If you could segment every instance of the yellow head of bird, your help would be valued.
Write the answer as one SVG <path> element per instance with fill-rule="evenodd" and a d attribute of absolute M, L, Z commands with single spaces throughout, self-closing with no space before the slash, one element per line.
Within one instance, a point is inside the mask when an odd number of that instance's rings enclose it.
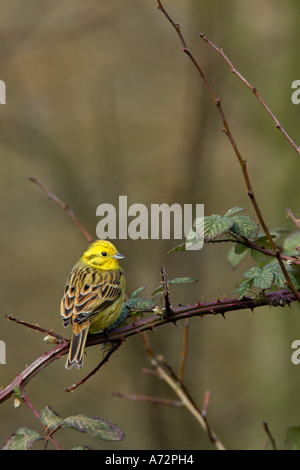
<path fill-rule="evenodd" d="M 89 245 L 88 249 L 82 254 L 81 261 L 87 264 L 92 267 L 99 269 L 108 270 L 115 270 L 119 268 L 119 260 L 125 257 L 119 253 L 116 248 L 111 242 L 104 240 L 97 240 Z"/>

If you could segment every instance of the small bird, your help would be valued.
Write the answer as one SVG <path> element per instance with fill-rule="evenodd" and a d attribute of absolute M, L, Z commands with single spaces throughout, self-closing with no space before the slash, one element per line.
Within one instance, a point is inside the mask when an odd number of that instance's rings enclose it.
<path fill-rule="evenodd" d="M 124 300 L 125 286 L 125 273 L 119 265 L 119 260 L 125 258 L 117 250 L 113 244 L 105 240 L 98 240 L 90 244 L 79 260 L 72 269 L 66 283 L 61 303 L 61 314 L 65 327 L 72 323 L 73 329 L 73 333 L 70 346 L 68 358 L 65 367 L 68 369 L 75 365 L 79 368 L 82 368 L 84 349 L 88 333 L 97 333 L 108 328 L 111 324 L 115 322 L 121 313 Z"/>

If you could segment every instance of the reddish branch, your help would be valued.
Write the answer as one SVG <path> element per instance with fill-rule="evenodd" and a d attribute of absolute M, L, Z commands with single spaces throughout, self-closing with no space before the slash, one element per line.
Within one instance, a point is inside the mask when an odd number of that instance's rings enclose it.
<path fill-rule="evenodd" d="M 33 176 L 29 176 L 28 179 L 33 182 L 45 193 L 47 197 L 61 207 L 69 216 L 77 226 L 79 229 L 83 234 L 89 243 L 93 241 L 92 237 L 74 213 L 67 204 L 62 201 L 49 190 L 49 189 Z"/>
<path fill-rule="evenodd" d="M 268 293 L 261 297 L 255 298 L 245 297 L 241 299 L 219 299 L 215 302 L 201 302 L 191 305 L 172 307 L 172 316 L 155 315 L 141 318 L 135 322 L 110 331 L 108 335 L 102 333 L 88 336 L 86 347 L 102 344 L 109 342 L 116 342 L 113 350 L 108 352 L 99 365 L 84 379 L 79 384 L 84 382 L 87 378 L 94 374 L 108 359 L 126 338 L 148 330 L 152 331 L 156 328 L 165 324 L 197 316 L 202 317 L 209 315 L 220 315 L 225 316 L 225 313 L 237 310 L 254 309 L 258 307 L 267 305 L 280 306 L 288 305 L 297 299 L 289 290 L 280 290 Z M 42 370 L 55 360 L 60 358 L 69 352 L 69 340 L 63 339 L 60 343 L 37 359 L 23 371 L 17 375 L 13 381 L 4 389 L 0 391 L 0 403 L 9 398 L 13 393 L 15 387 L 22 388 Z M 48 330 L 40 329 L 44 333 L 54 336 L 59 336 Z M 23 324 L 25 323 L 14 318 L 14 321 Z M 25 322 L 26 327 L 31 328 L 30 324 Z M 37 329 L 36 325 L 32 325 L 33 329 Z M 76 384 L 76 387 L 72 386 L 68 389 L 76 388 L 78 385 Z"/>

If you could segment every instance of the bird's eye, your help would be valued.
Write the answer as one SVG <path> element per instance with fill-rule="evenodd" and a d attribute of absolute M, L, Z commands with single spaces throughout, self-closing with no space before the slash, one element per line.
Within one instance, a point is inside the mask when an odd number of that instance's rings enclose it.
<path fill-rule="evenodd" d="M 107 252 L 104 251 L 100 254 L 105 257 L 106 255 L 107 257 Z"/>

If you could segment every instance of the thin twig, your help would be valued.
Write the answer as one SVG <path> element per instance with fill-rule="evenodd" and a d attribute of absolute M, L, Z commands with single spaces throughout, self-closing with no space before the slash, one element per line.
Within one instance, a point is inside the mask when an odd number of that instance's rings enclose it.
<path fill-rule="evenodd" d="M 223 49 L 217 46 L 202 33 L 199 33 L 200 38 L 201 38 L 215 50 L 220 54 L 230 67 L 230 71 L 238 77 L 253 93 L 275 123 L 275 127 L 280 130 L 300 156 L 300 147 L 297 146 L 293 140 L 288 134 L 279 121 L 270 109 L 257 91 L 256 87 L 252 86 L 243 76 L 236 68 L 226 55 Z"/>
<path fill-rule="evenodd" d="M 223 444 L 211 428 L 205 416 L 204 417 L 198 408 L 184 385 L 176 375 L 169 364 L 161 356 L 154 356 L 153 352 L 146 334 L 143 332 L 143 337 L 147 354 L 150 359 L 151 365 L 157 372 L 159 377 L 164 380 L 179 398 L 182 403 L 196 419 L 207 434 L 211 442 L 215 445 L 218 450 L 226 450 Z"/>
<path fill-rule="evenodd" d="M 270 256 L 276 258 L 276 254 L 271 250 L 259 245 L 253 241 L 249 239 L 244 238 L 244 240 L 239 240 L 231 238 L 223 238 L 225 239 L 214 240 L 210 240 L 206 243 L 218 244 L 216 243 L 228 243 L 228 242 L 241 244 L 249 248 L 253 249 L 262 253 L 268 256 Z M 282 259 L 286 261 L 290 264 L 300 265 L 300 260 L 296 257 L 289 256 L 282 253 L 280 255 Z"/>
<path fill-rule="evenodd" d="M 17 318 L 12 315 L 5 315 L 5 319 L 6 318 L 10 321 L 12 321 L 27 327 L 27 328 L 35 330 L 51 336 L 55 338 L 60 342 L 67 342 L 68 340 L 60 335 L 50 330 L 45 329 L 35 324 L 32 324 L 23 320 L 21 320 Z"/>
<path fill-rule="evenodd" d="M 273 450 L 277 450 L 276 442 L 275 441 L 270 431 L 267 423 L 265 422 L 263 422 L 263 426 L 265 431 L 269 438 L 271 442 Z"/>
<path fill-rule="evenodd" d="M 186 359 L 188 351 L 187 345 L 188 343 L 188 337 L 189 323 L 190 319 L 188 317 L 185 321 L 183 336 L 183 339 L 182 352 L 179 367 L 178 377 L 180 381 L 182 380 L 183 376 Z"/>
<path fill-rule="evenodd" d="M 33 182 L 45 193 L 47 197 L 61 207 L 70 217 L 80 230 L 83 234 L 89 243 L 93 241 L 93 238 L 85 228 L 74 213 L 67 204 L 62 201 L 56 196 L 43 184 L 37 179 L 36 178 L 32 176 L 28 176 L 29 181 Z"/>
<path fill-rule="evenodd" d="M 204 397 L 203 404 L 201 412 L 202 416 L 205 417 L 207 416 L 207 411 L 210 398 L 210 392 L 211 391 L 207 390 Z"/>
<path fill-rule="evenodd" d="M 300 229 L 300 219 L 298 219 L 292 211 L 290 207 L 287 207 L 286 212 L 288 217 L 290 217 L 293 221 L 298 229 Z"/>
<path fill-rule="evenodd" d="M 118 392 L 111 392 L 111 395 L 115 397 L 123 398 L 128 399 L 132 401 L 139 401 L 148 402 L 153 404 L 166 405 L 171 406 L 182 407 L 183 405 L 182 401 L 175 400 L 164 398 L 156 397 L 141 395 L 137 395 L 129 394 Z"/>
<path fill-rule="evenodd" d="M 70 392 L 70 391 L 74 391 L 77 387 L 83 384 L 101 368 L 109 359 L 112 354 L 121 346 L 122 342 L 121 340 L 120 340 L 114 343 L 101 362 L 87 375 L 82 379 L 76 383 L 71 386 L 65 388 L 65 391 Z"/>
<path fill-rule="evenodd" d="M 299 302 L 300 300 L 300 296 L 292 282 L 282 259 L 281 258 L 280 253 L 275 244 L 263 217 L 253 191 L 247 168 L 246 160 L 243 159 L 233 136 L 230 130 L 229 125 L 221 105 L 221 101 L 215 94 L 204 72 L 188 47 L 181 31 L 179 23 L 175 23 L 163 6 L 161 1 L 157 0 L 159 10 L 165 15 L 176 31 L 183 46 L 183 50 L 189 57 L 198 71 L 206 86 L 216 106 L 223 124 L 223 131 L 228 138 L 232 146 L 240 164 L 247 189 L 247 193 L 253 206 L 263 230 L 272 248 L 279 263 L 288 285 Z"/>

